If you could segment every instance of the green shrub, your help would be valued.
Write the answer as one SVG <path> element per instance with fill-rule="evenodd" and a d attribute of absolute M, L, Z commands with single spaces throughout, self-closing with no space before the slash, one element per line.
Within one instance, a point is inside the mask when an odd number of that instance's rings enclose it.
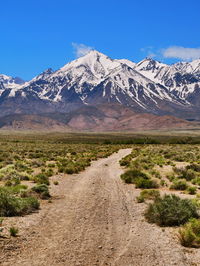
<path fill-rule="evenodd" d="M 39 185 L 32 187 L 32 188 L 31 190 L 39 194 L 42 199 L 48 199 L 50 196 L 49 190 L 47 185 L 45 184 L 39 184 Z"/>
<path fill-rule="evenodd" d="M 149 190 L 145 190 L 141 191 L 140 195 L 145 199 L 149 199 L 152 200 L 160 196 L 160 192 L 157 190 L 151 189 L 147 189 Z"/>
<path fill-rule="evenodd" d="M 150 172 L 151 175 L 159 179 L 161 179 L 161 175 L 160 172 L 154 169 L 153 168 Z"/>
<path fill-rule="evenodd" d="M 4 188 L 0 188 L 0 216 L 17 216 L 30 213 L 31 212 L 34 210 L 39 208 L 39 203 L 37 199 L 35 198 L 30 197 L 24 198 L 16 197 L 15 195 Z"/>
<path fill-rule="evenodd" d="M 167 186 L 167 184 L 165 180 L 161 179 L 160 182 L 160 186 L 163 186 L 161 187 L 166 186 Z"/>
<path fill-rule="evenodd" d="M 149 179 L 146 179 L 141 177 L 139 178 L 135 181 L 136 188 L 141 188 L 145 189 L 158 188 L 158 183 L 154 180 L 147 178 Z"/>
<path fill-rule="evenodd" d="M 173 183 L 170 188 L 172 189 L 179 190 L 186 190 L 188 187 L 188 185 L 186 181 L 184 180 L 174 180 Z"/>
<path fill-rule="evenodd" d="M 18 198 L 19 204 L 20 206 L 19 211 L 17 215 L 21 215 L 28 214 L 34 211 L 35 210 L 39 209 L 39 207 L 40 205 L 38 200 L 34 197 L 28 197 L 26 198 Z"/>
<path fill-rule="evenodd" d="M 163 197 L 159 197 L 155 199 L 153 203 L 150 203 L 145 213 L 145 216 L 147 220 L 151 223 L 155 223 L 161 226 L 173 226 L 180 225 L 185 223 L 191 218 L 196 218 L 198 217 L 197 208 L 196 206 L 191 200 L 187 199 L 182 199 L 179 197 L 175 195 L 166 195 Z"/>
<path fill-rule="evenodd" d="M 78 172 L 77 168 L 73 167 L 75 166 L 69 166 L 65 168 L 64 169 L 64 173 L 69 174 L 79 173 Z"/>
<path fill-rule="evenodd" d="M 133 170 L 127 170 L 123 175 L 122 173 L 121 177 L 125 182 L 126 183 L 130 183 L 135 184 L 136 180 L 141 178 L 142 179 L 149 179 L 149 177 L 143 172 L 139 170 L 135 169 Z"/>
<path fill-rule="evenodd" d="M 187 188 L 187 192 L 191 195 L 195 195 L 197 190 L 198 189 L 194 186 L 191 186 Z"/>
<path fill-rule="evenodd" d="M 200 186 L 200 177 L 196 177 L 196 178 L 192 180 L 192 184 L 194 184 Z"/>
<path fill-rule="evenodd" d="M 123 166 L 129 166 L 132 159 L 132 155 L 130 154 L 126 156 L 119 161 L 120 165 Z"/>
<path fill-rule="evenodd" d="M 10 226 L 9 233 L 10 231 L 10 236 L 16 237 L 19 231 L 20 230 L 16 227 L 12 226 L 11 228 Z"/>
<path fill-rule="evenodd" d="M 56 166 L 56 164 L 54 163 L 49 163 L 48 166 L 50 168 L 55 168 Z"/>
<path fill-rule="evenodd" d="M 173 170 L 176 171 L 174 172 L 178 174 L 178 178 L 183 179 L 187 179 L 185 180 L 190 181 L 195 178 L 197 173 L 194 173 L 196 172 L 192 169 L 185 167 L 187 168 L 180 168 L 174 167 Z"/>
<path fill-rule="evenodd" d="M 200 220 L 196 219 L 193 218 L 179 230 L 179 238 L 182 245 L 186 247 L 200 247 Z"/>
<path fill-rule="evenodd" d="M 137 169 L 132 169 L 134 170 L 129 170 L 125 172 L 125 173 L 121 175 L 121 177 L 125 182 L 126 183 L 130 183 L 135 184 L 136 188 L 145 188 L 143 189 L 157 188 L 158 186 L 157 182 L 154 180 L 150 179 L 150 177 L 145 173 L 144 172 Z"/>
<path fill-rule="evenodd" d="M 34 181 L 39 184 L 44 184 L 49 185 L 50 184 L 49 180 L 49 176 L 45 173 L 41 173 L 37 174 L 34 178 Z"/>
<path fill-rule="evenodd" d="M 8 186 L 9 187 L 5 186 L 5 189 L 8 189 L 6 190 L 14 194 L 18 194 L 22 191 L 27 190 L 28 186 L 27 188 L 27 185 L 26 185 L 18 184 L 20 185 L 16 185 Z"/>
<path fill-rule="evenodd" d="M 5 186 L 9 187 L 13 185 L 11 180 L 8 180 L 5 182 Z"/>
<path fill-rule="evenodd" d="M 190 169 L 184 171 L 180 174 L 179 178 L 182 178 L 188 180 L 186 181 L 190 181 L 196 177 L 196 174 L 194 170 Z"/>
<path fill-rule="evenodd" d="M 175 174 L 173 173 L 168 173 L 166 176 L 167 179 L 172 182 L 175 178 Z"/>
<path fill-rule="evenodd" d="M 160 196 L 160 194 L 158 190 L 150 189 L 146 189 L 142 191 L 141 191 L 139 196 L 136 198 L 138 203 L 146 202 L 144 201 L 146 200 L 152 200 Z"/>
<path fill-rule="evenodd" d="M 191 164 L 187 166 L 186 165 L 186 169 L 191 169 L 195 171 L 196 172 L 200 172 L 200 164 L 197 164 L 193 163 Z"/>
<path fill-rule="evenodd" d="M 20 207 L 19 205 L 19 201 L 9 192 L 5 189 L 1 188 L 0 191 L 0 216 L 16 216 Z"/>

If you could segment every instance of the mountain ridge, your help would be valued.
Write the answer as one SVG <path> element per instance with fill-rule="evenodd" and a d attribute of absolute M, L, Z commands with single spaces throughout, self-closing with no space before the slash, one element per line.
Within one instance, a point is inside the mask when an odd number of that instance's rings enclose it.
<path fill-rule="evenodd" d="M 127 59 L 113 59 L 97 51 L 91 50 L 88 54 L 70 62 L 59 69 L 55 71 L 48 69 L 30 81 L 15 85 L 13 82 L 11 87 L 7 81 L 6 87 L 2 81 L 0 100 L 0 116 L 19 113 L 20 114 L 36 114 L 54 112 L 60 112 L 67 113 L 83 106 L 103 104 L 118 104 L 130 108 L 134 111 L 144 113 L 148 113 L 156 115 L 174 115 L 180 118 L 187 119 L 200 119 L 200 59 L 189 62 L 181 62 L 171 65 L 164 64 L 152 59 L 147 58 L 137 63 L 135 63 Z"/>
<path fill-rule="evenodd" d="M 118 132 L 129 131 L 152 130 L 159 130 L 188 129 L 194 129 L 199 127 L 199 123 L 194 123 L 170 116 L 157 116 L 152 114 L 135 112 L 130 108 L 122 106 L 118 104 L 102 104 L 104 105 L 90 106 L 83 106 L 76 110 L 68 113 L 43 113 L 39 115 L 34 115 L 20 114 L 10 115 L 0 118 L 0 130 L 28 130 L 51 131 L 74 132 L 80 131 L 83 132 Z"/>

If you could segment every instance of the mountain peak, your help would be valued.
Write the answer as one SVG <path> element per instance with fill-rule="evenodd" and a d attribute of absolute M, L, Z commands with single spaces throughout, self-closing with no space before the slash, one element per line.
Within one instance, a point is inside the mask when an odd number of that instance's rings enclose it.
<path fill-rule="evenodd" d="M 17 87 L 25 82 L 20 78 L 18 77 L 13 78 L 13 77 L 2 74 L 0 74 L 0 82 L 5 85 L 3 86 L 6 88 L 12 88 Z"/>
<path fill-rule="evenodd" d="M 137 62 L 136 68 L 137 70 L 142 71 L 147 71 L 151 70 L 160 69 L 162 67 L 166 67 L 167 65 L 160 62 L 151 58 L 148 57 L 146 58 L 138 63 Z"/>
<path fill-rule="evenodd" d="M 53 73 L 54 72 L 52 68 L 49 68 L 45 70 L 42 74 L 49 74 L 49 75 Z"/>
<path fill-rule="evenodd" d="M 117 60 L 114 60 L 110 58 L 104 54 L 100 52 L 95 50 L 91 50 L 90 52 L 83 56 L 67 64 L 58 71 L 60 73 L 65 73 L 73 69 L 75 69 L 78 71 L 77 75 L 80 76 L 82 72 L 85 72 L 86 68 L 88 73 L 98 79 L 108 74 L 113 69 L 121 65 Z"/>
<path fill-rule="evenodd" d="M 112 61 L 114 60 L 112 59 L 106 55 L 96 50 L 91 50 L 91 51 L 84 55 L 85 56 L 80 57 L 77 59 L 75 60 L 77 61 L 84 62 L 88 62 L 89 59 L 90 64 L 92 60 L 96 61 L 100 59 L 101 58 L 102 58 Z"/>
<path fill-rule="evenodd" d="M 91 50 L 86 54 L 82 56 L 84 57 L 85 56 L 104 56 L 106 55 L 94 49 L 93 49 Z"/>

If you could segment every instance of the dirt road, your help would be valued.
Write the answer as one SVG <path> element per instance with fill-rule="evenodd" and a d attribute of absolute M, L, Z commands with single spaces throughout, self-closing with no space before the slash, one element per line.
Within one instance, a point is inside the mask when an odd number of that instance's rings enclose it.
<path fill-rule="evenodd" d="M 52 203 L 48 203 L 42 208 L 38 214 L 34 214 L 21 218 L 20 222 L 25 224 L 24 230 L 21 231 L 21 237 L 17 240 L 15 244 L 17 248 L 11 245 L 4 249 L 1 255 L 1 265 L 40 266 L 46 265 L 51 266 L 63 265 L 68 266 L 85 266 L 102 265 L 131 266 L 136 265 L 146 266 L 193 265 L 197 265 L 185 251 L 179 244 L 176 235 L 173 239 L 173 229 L 169 229 L 165 230 L 154 225 L 149 224 L 144 220 L 143 213 L 146 204 L 137 204 L 135 199 L 139 192 L 131 185 L 124 184 L 120 179 L 120 175 L 123 171 L 120 167 L 118 162 L 121 158 L 130 153 L 131 149 L 126 149 L 114 154 L 108 158 L 99 160 L 92 163 L 92 166 L 82 173 L 77 175 L 61 177 L 58 186 L 53 187 L 52 192 L 54 196 L 59 196 Z"/>

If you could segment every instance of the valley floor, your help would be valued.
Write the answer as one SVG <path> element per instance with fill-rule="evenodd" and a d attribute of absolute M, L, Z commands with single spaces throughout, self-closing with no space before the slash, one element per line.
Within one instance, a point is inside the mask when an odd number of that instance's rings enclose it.
<path fill-rule="evenodd" d="M 20 229 L 20 237 L 6 241 L 0 241 L 0 265 L 31 266 L 39 265 L 44 266 L 48 265 L 55 266 L 63 265 L 68 266 L 102 266 L 106 265 L 127 266 L 163 266 L 176 265 L 180 266 L 193 265 L 199 265 L 200 252 L 196 249 L 187 249 L 181 246 L 179 242 L 174 228 L 166 228 L 164 229 L 146 222 L 143 215 L 145 204 L 137 204 L 136 199 L 140 192 L 139 188 L 135 190 L 134 185 L 125 185 L 119 176 L 123 171 L 118 162 L 121 158 L 129 154 L 132 149 L 123 149 L 107 158 L 96 161 L 85 171 L 76 175 L 59 177 L 59 185 L 53 187 L 51 192 L 53 196 L 52 203 L 45 203 L 39 212 L 23 217 L 8 218 L 10 223 L 16 223 Z"/>

